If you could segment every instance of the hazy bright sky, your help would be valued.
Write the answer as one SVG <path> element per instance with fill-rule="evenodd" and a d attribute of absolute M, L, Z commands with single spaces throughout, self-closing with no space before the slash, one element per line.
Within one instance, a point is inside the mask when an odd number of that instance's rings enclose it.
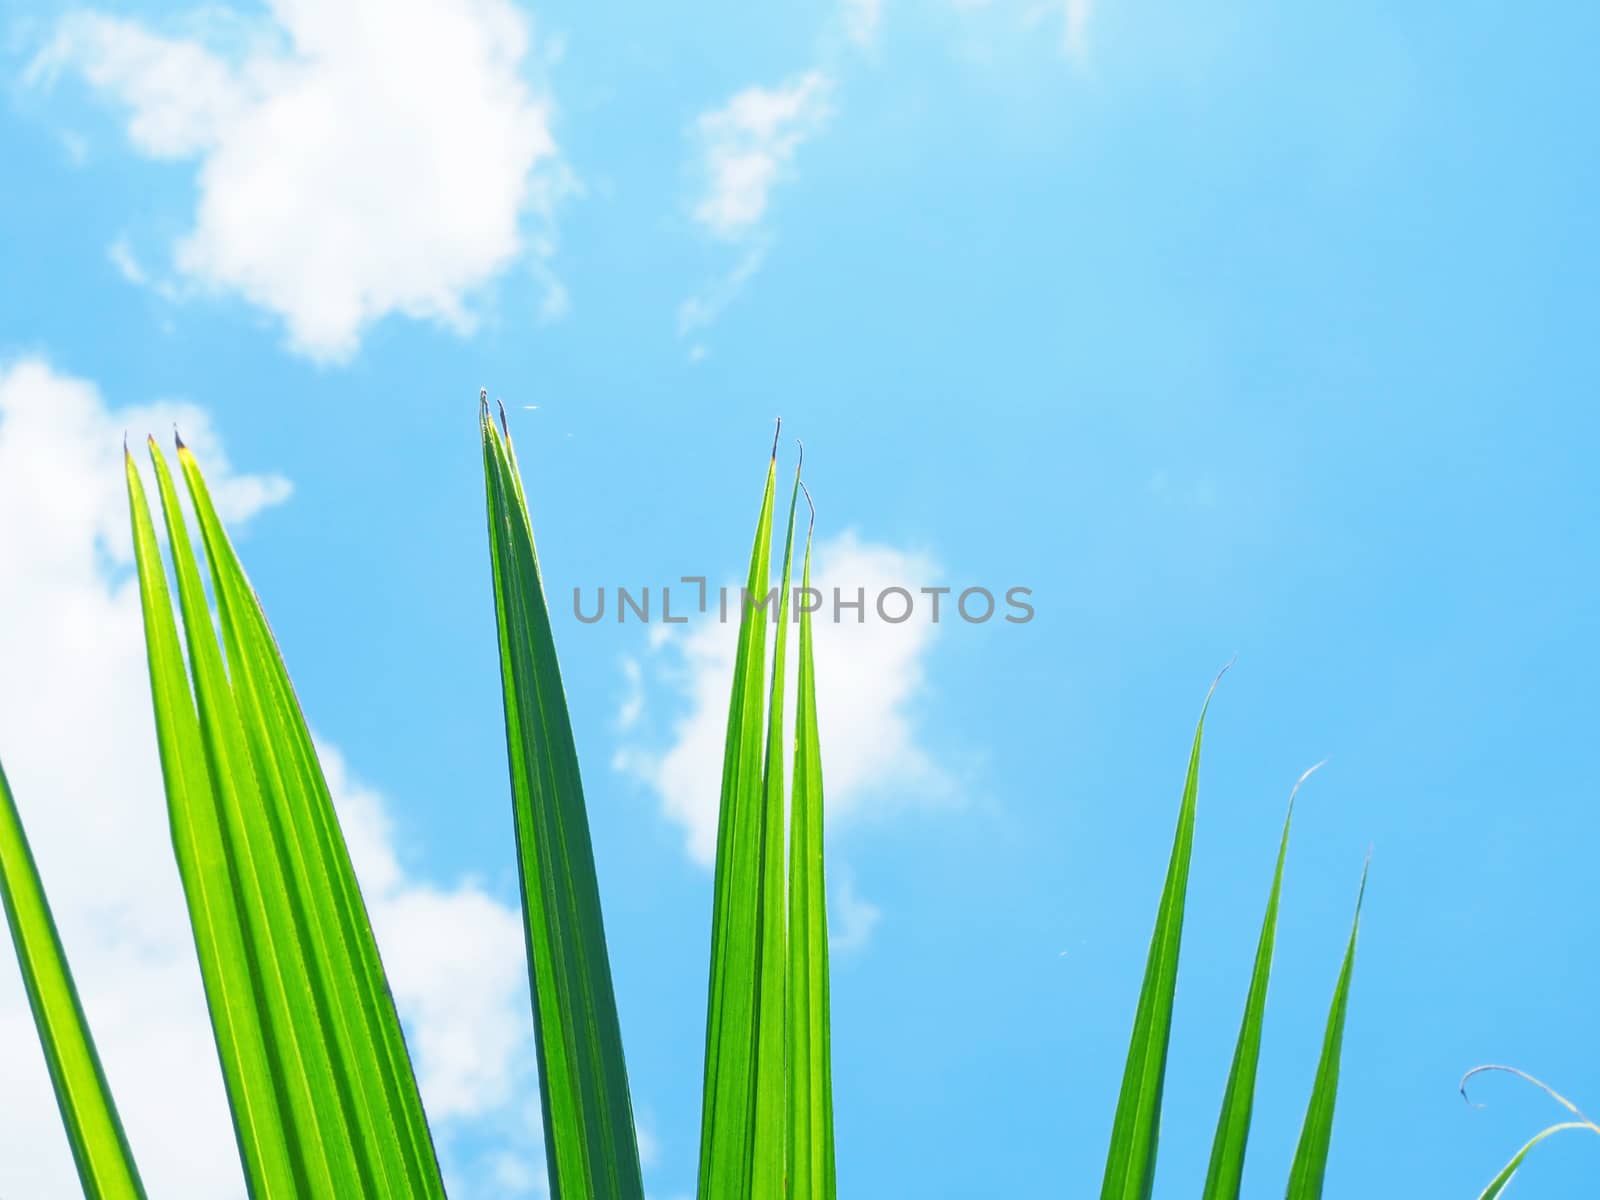
<path fill-rule="evenodd" d="M 544 1194 L 477 449 L 477 388 L 505 399 L 519 444 L 581 752 L 651 1200 L 694 1192 L 711 878 L 706 859 L 728 675 L 723 630 L 574 621 L 571 590 L 740 576 L 776 413 L 806 443 L 825 583 L 1033 589 L 1035 621 L 818 627 L 835 953 L 833 1011 L 840 1192 L 847 1200 L 1095 1195 L 1195 715 L 1216 668 L 1239 654 L 1212 707 L 1156 1194 L 1192 1196 L 1202 1180 L 1290 784 L 1314 760 L 1290 853 L 1246 1195 L 1281 1195 L 1366 850 L 1375 849 L 1345 1048 L 1329 1196 L 1468 1197 L 1558 1108 L 1511 1081 L 1486 1080 L 1472 1111 L 1455 1084 L 1477 1062 L 1513 1062 L 1600 1110 L 1600 915 L 1595 910 L 1598 447 L 1596 5 L 959 0 L 600 5 L 474 0 L 279 0 L 230 6 L 6 4 L 0 23 L 0 744 L 151 1194 L 182 1200 L 238 1194 L 237 1170 L 166 834 L 127 541 L 120 440 L 180 426 L 217 482 L 340 796 L 458 1200 Z M 0 958 L 0 1194 L 38 1200 L 78 1194 L 19 982 Z M 1528 1200 L 1592 1192 L 1600 1144 L 1551 1142 L 1514 1186 Z"/>

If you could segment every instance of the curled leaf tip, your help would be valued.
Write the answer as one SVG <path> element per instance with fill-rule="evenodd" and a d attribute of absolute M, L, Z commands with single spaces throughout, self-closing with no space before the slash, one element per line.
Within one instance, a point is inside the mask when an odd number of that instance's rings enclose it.
<path fill-rule="evenodd" d="M 1471 1108 L 1480 1110 L 1486 1108 L 1485 1104 L 1471 1100 L 1467 1090 L 1469 1081 L 1479 1073 L 1497 1068 L 1490 1065 L 1480 1065 L 1465 1072 L 1458 1085 L 1459 1094 L 1465 1103 Z"/>
<path fill-rule="evenodd" d="M 816 513 L 814 502 L 808 488 L 802 479 L 799 485 L 807 501 L 810 512 L 810 520 L 808 526 L 807 537 L 809 541 L 815 523 Z"/>
<path fill-rule="evenodd" d="M 1292 811 L 1298 792 L 1311 776 L 1327 764 L 1329 758 L 1324 758 L 1305 770 L 1298 778 L 1292 788 L 1288 806 Z"/>
<path fill-rule="evenodd" d="M 1474 1102 L 1467 1096 L 1467 1083 L 1477 1075 L 1488 1072 L 1499 1072 L 1509 1074 L 1535 1086 L 1590 1127 L 1594 1127 L 1594 1123 L 1571 1101 L 1538 1078 L 1516 1067 L 1499 1064 L 1484 1064 L 1473 1068 L 1464 1074 L 1458 1087 L 1463 1100 L 1476 1109 L 1485 1108 L 1483 1104 Z"/>
<path fill-rule="evenodd" d="M 803 463 L 804 451 L 803 439 L 796 438 L 798 449 L 798 458 L 796 466 L 796 475 L 799 476 Z"/>
<path fill-rule="evenodd" d="M 1208 710 L 1209 705 L 1222 678 L 1236 663 L 1238 655 L 1236 653 L 1218 672 L 1214 678 L 1207 693 L 1202 709 L 1202 720 Z"/>
<path fill-rule="evenodd" d="M 776 423 L 771 454 L 771 458 L 775 461 L 779 438 L 781 431 L 782 418 L 780 414 L 776 419 Z"/>

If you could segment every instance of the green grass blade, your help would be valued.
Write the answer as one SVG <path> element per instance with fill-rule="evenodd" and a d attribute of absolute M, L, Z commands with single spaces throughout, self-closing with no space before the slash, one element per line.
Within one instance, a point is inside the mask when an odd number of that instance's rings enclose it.
<path fill-rule="evenodd" d="M 530 521 L 509 438 L 496 429 L 485 408 L 480 412 L 491 554 L 514 809 L 514 819 L 540 1068 L 542 1110 L 551 1193 L 554 1200 L 642 1200 L 643 1188 L 622 1042 L 604 933 L 597 879 L 578 763 Z"/>
<path fill-rule="evenodd" d="M 1158 1143 L 1161 1105 L 1174 1002 L 1197 801 L 1199 764 L 1205 717 L 1217 684 L 1214 680 L 1198 722 L 1189 760 L 1171 857 L 1149 951 L 1110 1142 L 1102 1190 L 1102 1200 L 1148 1200 L 1152 1190 Z"/>
<path fill-rule="evenodd" d="M 302 951 L 315 1020 L 314 1035 L 325 1042 L 328 1066 L 322 1109 L 337 1106 L 339 1118 L 355 1131 L 349 1150 L 358 1175 L 372 1192 L 420 1197 L 443 1196 L 443 1186 L 412 1069 L 367 912 L 306 723 L 268 623 L 215 510 L 198 465 L 186 448 L 177 454 L 202 535 L 230 669 L 230 681 L 277 852 L 296 943 Z"/>
<path fill-rule="evenodd" d="M 834 1200 L 836 1193 L 832 1101 L 828 931 L 825 895 L 823 785 L 817 721 L 811 613 L 803 604 L 799 614 L 798 694 L 790 824 L 788 997 L 789 1015 L 789 1113 L 787 1167 L 789 1195 L 814 1200 Z M 811 536 L 808 529 L 802 573 L 802 590 L 810 587 Z"/>
<path fill-rule="evenodd" d="M 1480 1194 L 1478 1200 L 1496 1200 L 1505 1189 L 1529 1153 L 1545 1139 L 1559 1132 L 1578 1130 L 1596 1131 L 1595 1126 L 1585 1121 L 1562 1122 L 1551 1126 L 1534 1136 L 1521 1148 Z"/>
<path fill-rule="evenodd" d="M 1342 1042 L 1359 928 L 1360 915 L 1368 868 L 1364 866 L 1354 920 L 1329 1012 L 1322 1051 L 1308 1108 L 1293 1161 L 1285 1200 L 1320 1200 L 1330 1145 L 1339 1077 Z"/>
<path fill-rule="evenodd" d="M 0 766 L 0 893 L 33 1016 L 86 1200 L 142 1200 L 146 1195 L 103 1072 L 5 772 Z"/>
<path fill-rule="evenodd" d="M 760 1149 L 755 1139 L 757 1070 L 761 1000 L 761 914 L 758 904 L 764 874 L 762 828 L 763 800 L 762 763 L 766 710 L 764 691 L 768 611 L 742 600 L 722 776 L 714 886 L 698 1200 L 750 1200 L 753 1158 Z M 751 552 L 746 595 L 756 601 L 766 596 L 769 584 L 772 518 L 775 498 L 776 436 Z"/>
<path fill-rule="evenodd" d="M 768 702 L 766 750 L 763 768 L 763 799 L 760 812 L 761 868 L 757 906 L 760 943 L 759 989 L 757 1006 L 755 1150 L 751 1174 L 752 1197 L 779 1199 L 784 1195 L 788 1109 L 785 1085 L 786 1031 L 786 994 L 785 807 L 786 743 L 784 733 L 784 709 L 788 613 L 796 509 L 799 496 L 799 471 L 797 467 L 789 512 L 776 611 L 772 677 Z"/>
<path fill-rule="evenodd" d="M 236 895 L 237 868 L 230 833 L 202 733 L 148 503 L 131 455 L 125 463 L 156 729 L 172 837 L 246 1181 L 253 1198 L 294 1194 L 299 1181 L 285 1106 L 260 1013 L 263 1005 L 249 937 Z M 180 514 L 173 546 L 178 558 L 191 554 Z"/>
<path fill-rule="evenodd" d="M 1586 1130 L 1600 1136 L 1600 1126 L 1586 1116 L 1573 1102 L 1539 1079 L 1519 1068 L 1496 1064 L 1486 1064 L 1469 1070 L 1461 1080 L 1460 1089 L 1463 1099 L 1471 1103 L 1467 1093 L 1467 1083 L 1477 1076 L 1489 1072 L 1499 1072 L 1512 1075 L 1538 1088 L 1573 1115 L 1575 1120 L 1552 1125 L 1529 1140 L 1495 1177 L 1480 1195 L 1479 1200 L 1495 1200 L 1507 1186 L 1524 1160 L 1534 1147 L 1553 1134 L 1571 1130 Z"/>
<path fill-rule="evenodd" d="M 1203 1200 L 1238 1200 L 1251 1120 L 1264 1021 L 1264 1013 L 1273 958 L 1278 909 L 1295 799 L 1300 787 L 1321 763 L 1305 772 L 1292 788 L 1245 1007 L 1245 1012 L 1229 1074 L 1203 1193 Z"/>
<path fill-rule="evenodd" d="M 152 442 L 151 451 L 172 558 L 188 654 L 180 649 L 154 531 L 137 473 L 129 463 L 129 484 L 157 723 L 173 836 L 248 1185 L 253 1196 L 393 1195 L 443 1197 L 443 1185 L 376 945 L 309 733 L 263 614 L 215 511 L 196 462 L 180 442 L 178 455 L 206 551 L 223 646 L 219 645 L 173 477 Z"/>

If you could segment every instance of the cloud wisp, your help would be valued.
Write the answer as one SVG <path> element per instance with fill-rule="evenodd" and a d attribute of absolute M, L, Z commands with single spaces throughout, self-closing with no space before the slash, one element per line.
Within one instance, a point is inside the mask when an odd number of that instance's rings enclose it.
<path fill-rule="evenodd" d="M 698 226 L 716 240 L 740 250 L 733 266 L 679 305 L 678 326 L 682 336 L 711 324 L 739 295 L 764 262 L 773 237 L 766 219 L 774 189 L 793 174 L 795 157 L 801 146 L 821 132 L 833 114 L 834 81 L 822 70 L 811 70 L 776 87 L 751 86 L 735 94 L 722 107 L 700 114 L 692 130 L 698 188 L 691 215 Z"/>

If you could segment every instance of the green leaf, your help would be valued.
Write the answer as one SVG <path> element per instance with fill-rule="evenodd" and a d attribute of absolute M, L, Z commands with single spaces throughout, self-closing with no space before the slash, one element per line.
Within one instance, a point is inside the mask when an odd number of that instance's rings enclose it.
<path fill-rule="evenodd" d="M 1361 908 L 1371 856 L 1364 867 L 1352 928 L 1329 1012 L 1322 1051 L 1308 1108 L 1293 1161 L 1285 1200 L 1320 1200 L 1330 1145 L 1339 1075 L 1341 1050 L 1358 934 Z"/>
<path fill-rule="evenodd" d="M 811 1200 L 835 1200 L 836 1188 L 832 1101 L 829 996 L 829 946 L 825 895 L 823 786 L 816 706 L 811 611 L 804 603 L 799 608 L 799 672 L 790 824 L 788 966 L 789 1049 L 788 1060 L 789 1101 L 787 1171 L 789 1196 Z M 802 594 L 809 595 L 812 537 L 808 527 L 802 573 Z"/>
<path fill-rule="evenodd" d="M 128 478 L 158 736 L 174 843 L 248 1186 L 254 1196 L 444 1195 L 442 1180 L 375 940 L 309 733 L 263 613 L 215 511 L 197 464 L 180 441 L 178 455 L 206 552 L 225 661 L 172 475 L 152 441 L 151 450 L 183 615 L 188 668 L 178 640 L 155 534 L 138 474 L 129 459 Z"/>
<path fill-rule="evenodd" d="M 1479 1200 L 1497 1200 L 1532 1149 L 1551 1135 L 1564 1131 L 1581 1130 L 1596 1132 L 1596 1127 L 1586 1121 L 1562 1122 L 1546 1128 L 1528 1141 L 1495 1177 L 1479 1196 Z"/>
<path fill-rule="evenodd" d="M 26 991 L 86 1200 L 143 1200 L 145 1192 L 102 1069 L 12 793 L 0 767 L 0 893 Z"/>
<path fill-rule="evenodd" d="M 776 471 L 776 436 L 751 553 L 745 596 L 741 598 L 739 629 L 723 766 L 714 885 L 698 1200 L 750 1200 L 756 1154 L 783 1154 L 781 1146 L 759 1146 L 756 1134 L 763 995 L 762 883 L 767 876 L 763 774 L 763 739 L 766 711 L 764 691 L 768 611 L 756 601 L 767 601 Z"/>
<path fill-rule="evenodd" d="M 784 1195 L 788 1111 L 785 1081 L 787 1047 L 785 856 L 785 768 L 784 708 L 787 626 L 795 519 L 799 490 L 798 466 L 791 498 L 775 618 L 773 669 L 767 712 L 767 739 L 763 773 L 763 798 L 760 814 L 760 886 L 757 898 L 759 944 L 755 1108 L 755 1149 L 751 1173 L 751 1195 L 759 1200 L 780 1200 Z"/>
<path fill-rule="evenodd" d="M 1150 946 L 1110 1142 L 1102 1190 L 1102 1200 L 1148 1200 L 1152 1190 L 1159 1134 L 1160 1112 L 1173 1011 L 1188 877 L 1193 843 L 1200 756 L 1205 717 L 1217 684 L 1214 680 L 1199 718 L 1191 751 L 1170 862 Z"/>
<path fill-rule="evenodd" d="M 1295 798 L 1307 778 L 1321 766 L 1321 762 L 1304 773 L 1292 788 L 1245 1007 L 1245 1011 L 1226 1087 L 1202 1200 L 1238 1200 L 1251 1118 L 1264 1021 L 1264 1014 L 1274 949 L 1278 908 Z"/>
<path fill-rule="evenodd" d="M 1462 1097 L 1470 1103 L 1467 1094 L 1467 1083 L 1477 1075 L 1487 1072 L 1502 1072 L 1513 1075 L 1541 1090 L 1575 1116 L 1576 1120 L 1555 1124 L 1542 1131 L 1529 1140 L 1500 1171 L 1480 1195 L 1479 1200 L 1494 1200 L 1502 1193 L 1533 1148 L 1552 1135 L 1563 1131 L 1584 1130 L 1600 1136 L 1600 1126 L 1590 1119 L 1570 1100 L 1539 1079 L 1518 1068 L 1496 1064 L 1489 1064 L 1473 1068 L 1463 1076 L 1460 1086 Z"/>
<path fill-rule="evenodd" d="M 547 1164 L 553 1200 L 642 1200 L 643 1187 L 619 1023 L 605 939 L 597 879 L 577 756 L 529 516 L 508 432 L 502 438 L 484 405 L 480 415 L 486 482 L 489 533 L 518 860 L 538 1051 Z"/>

